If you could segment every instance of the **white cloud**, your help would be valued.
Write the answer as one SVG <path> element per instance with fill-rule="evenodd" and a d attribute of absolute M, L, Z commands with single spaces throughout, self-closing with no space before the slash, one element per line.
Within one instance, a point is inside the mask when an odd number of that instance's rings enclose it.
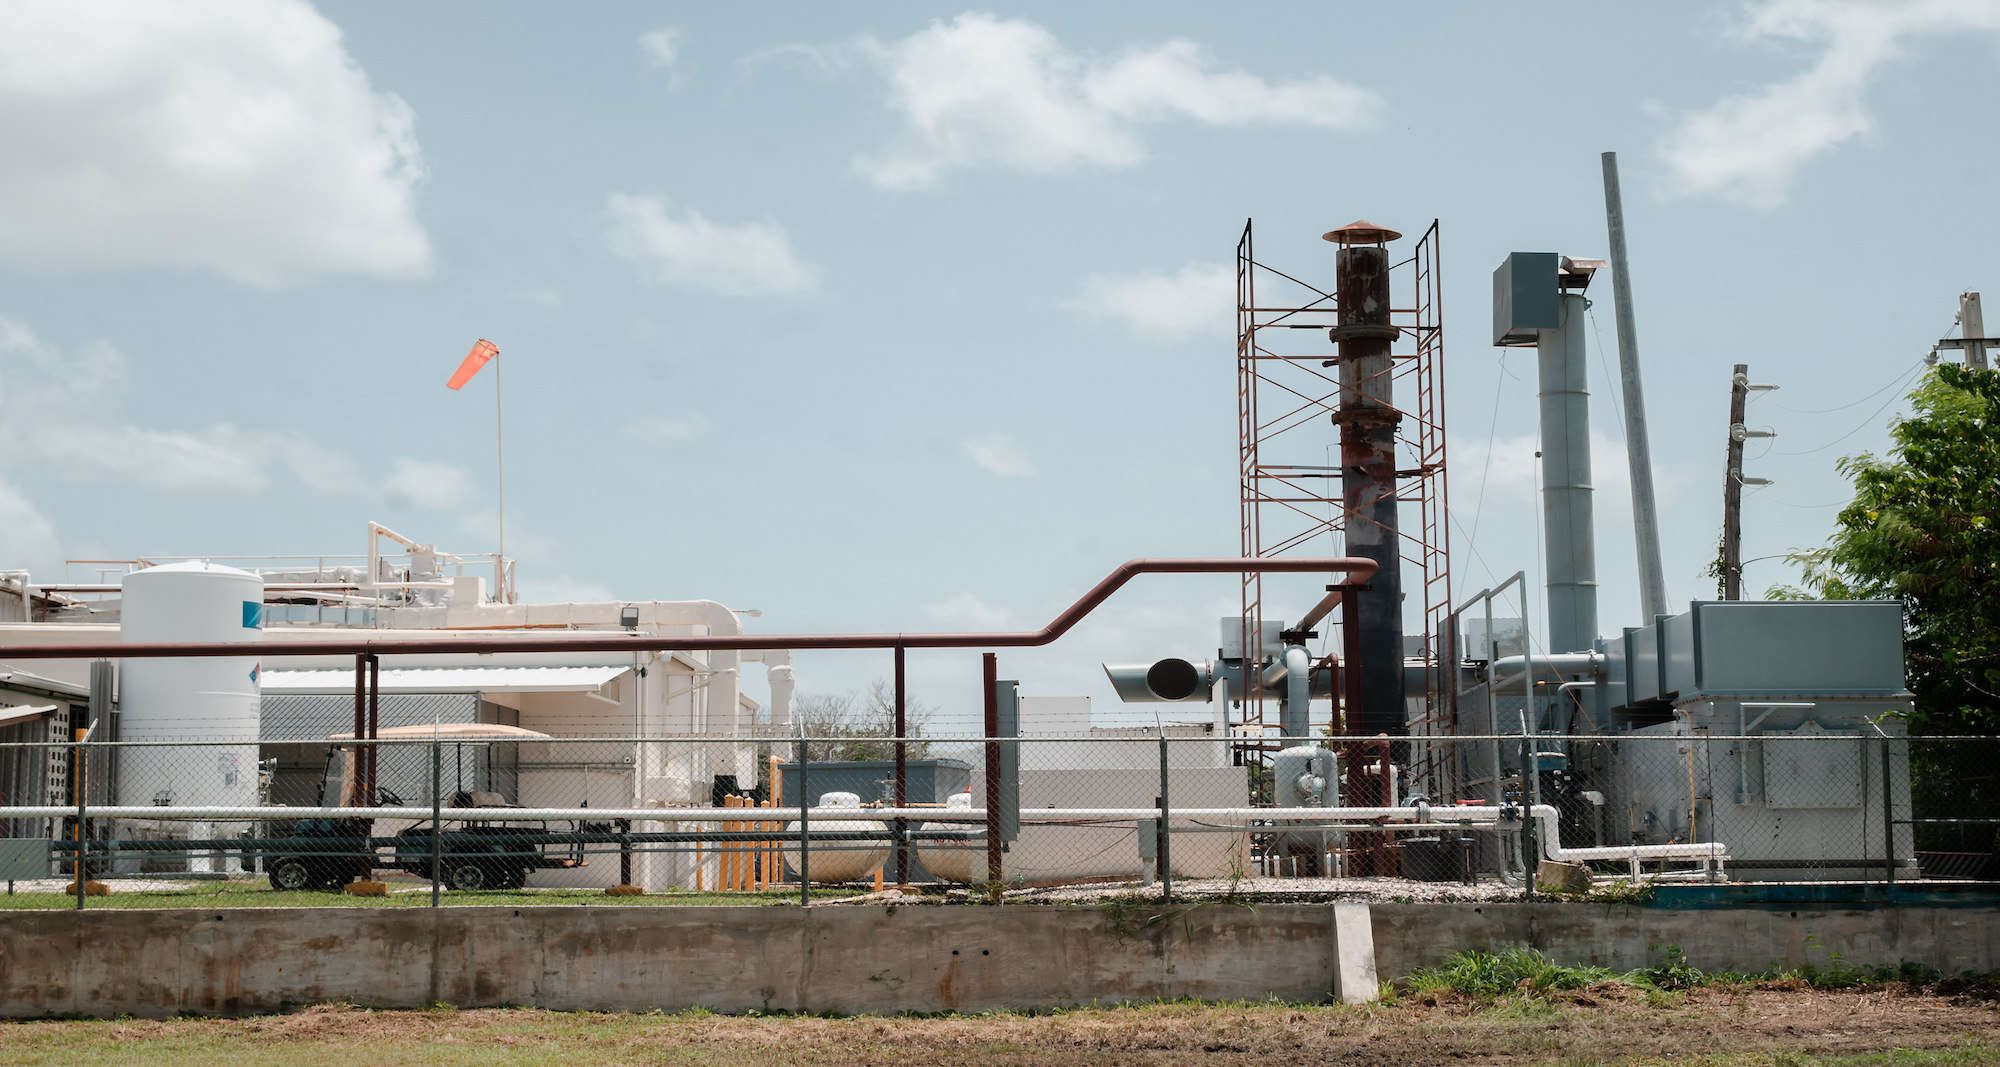
<path fill-rule="evenodd" d="M 1129 167 L 1145 157 L 1137 125 L 1186 118 L 1215 125 L 1278 122 L 1342 131 L 1362 129 L 1382 107 L 1377 95 L 1321 74 L 1273 84 L 1249 72 L 1216 70 L 1214 59 L 1196 43 L 1178 39 L 1104 56 L 1072 51 L 1038 24 L 971 11 L 890 43 L 862 37 L 856 48 L 890 84 L 890 105 L 907 123 L 901 140 L 885 152 L 855 160 L 856 168 L 881 188 L 906 189 L 931 185 L 948 169 L 988 164 L 1047 174 L 1083 165 Z"/>
<path fill-rule="evenodd" d="M 649 445 L 669 445 L 682 443 L 700 437 L 710 429 L 710 421 L 699 411 L 671 417 L 652 417 L 626 427 L 622 434 L 628 439 Z"/>
<path fill-rule="evenodd" d="M 338 272 L 407 277 L 428 272 L 432 249 L 414 214 L 414 189 L 423 174 L 409 106 L 393 94 L 378 93 L 343 46 L 339 29 L 302 0 L 109 0 L 85 5 L 59 0 L 22 0 L 0 6 L 0 181 L 0 258 L 24 266 L 53 269 L 159 267 L 205 270 L 248 284 L 272 288 Z"/>
<path fill-rule="evenodd" d="M 64 557 L 53 524 L 15 485 L 0 481 L 0 565 L 8 569 L 27 569 L 52 572 L 59 568 Z"/>
<path fill-rule="evenodd" d="M 643 33 L 638 39 L 639 47 L 651 66 L 663 68 L 673 68 L 679 61 L 680 43 L 684 32 L 677 28 L 664 28 Z"/>
<path fill-rule="evenodd" d="M 1770 0 L 1753 8 L 1736 34 L 1744 42 L 1800 42 L 1820 47 L 1818 61 L 1809 69 L 1754 91 L 1724 98 L 1708 109 L 1685 116 L 1663 138 L 1658 147 L 1670 170 L 1670 189 L 1681 194 L 1711 194 L 1756 207 L 1771 207 L 1783 201 L 1800 167 L 1874 128 L 1864 91 L 1883 66 L 1903 56 L 1909 43 L 1920 37 L 1957 32 L 2000 31 L 2000 0 L 1917 0 L 1908 3 L 1871 0 Z"/>
<path fill-rule="evenodd" d="M 731 296 L 807 291 L 817 286 L 817 270 L 795 254 L 783 228 L 769 221 L 731 226 L 713 224 L 697 212 L 687 208 L 670 215 L 666 198 L 611 194 L 606 205 L 612 222 L 606 238 L 610 250 L 633 263 L 655 282 L 692 284 Z"/>
<path fill-rule="evenodd" d="M 456 508 L 472 496 L 471 479 L 463 469 L 449 463 L 402 458 L 393 460 L 391 473 L 384 483 L 384 490 L 392 506 L 443 509 Z"/>
<path fill-rule="evenodd" d="M 0 412 L 0 465 L 37 465 L 81 481 L 123 481 L 173 491 L 249 491 L 267 486 L 273 469 L 285 469 L 313 489 L 351 490 L 359 484 L 349 461 L 296 434 L 216 424 L 196 430 L 162 430 L 121 422 L 120 399 L 127 371 L 122 355 L 102 341 L 66 352 L 44 342 L 19 322 L 0 316 L 0 390 L 10 401 Z"/>
<path fill-rule="evenodd" d="M 1097 317 L 1123 321 L 1135 334 L 1153 340 L 1174 341 L 1201 334 L 1226 335 L 1232 330 L 1236 280 L 1233 268 L 1223 263 L 1192 263 L 1171 275 L 1153 272 L 1130 276 L 1091 275 L 1084 280 L 1080 297 L 1063 306 Z"/>
<path fill-rule="evenodd" d="M 962 442 L 962 447 L 979 466 L 999 477 L 1029 477 L 1037 474 L 1037 468 L 1011 435 L 1004 432 L 996 432 L 983 438 Z"/>

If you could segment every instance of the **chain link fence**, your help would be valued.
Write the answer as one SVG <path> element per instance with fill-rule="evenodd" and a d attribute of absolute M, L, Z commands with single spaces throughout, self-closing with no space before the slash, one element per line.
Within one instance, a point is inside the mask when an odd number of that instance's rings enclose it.
<path fill-rule="evenodd" d="M 551 738 L 484 721 L 473 697 L 384 698 L 379 741 L 339 736 L 352 704 L 284 697 L 259 740 L 187 742 L 0 740 L 0 861 L 16 906 L 89 906 L 94 882 L 111 890 L 210 883 L 289 892 L 336 891 L 363 882 L 444 902 L 471 894 L 558 890 L 792 894 L 816 885 L 868 891 L 885 885 L 996 896 L 1085 886 L 1328 891 L 1353 878 L 1480 886 L 1502 899 L 1547 888 L 1549 878 L 1898 882 L 1924 885 L 2000 879 L 2000 737 L 1906 737 L 1872 728 L 1756 734 L 1493 735 L 1301 742 L 1218 735 L 1205 726 L 1102 728 L 1065 736 L 904 738 L 882 738 L 838 761 L 812 758 L 840 739 L 788 737 Z M 696 796 L 669 796 L 662 785 L 693 757 L 701 767 L 723 767 Z"/>

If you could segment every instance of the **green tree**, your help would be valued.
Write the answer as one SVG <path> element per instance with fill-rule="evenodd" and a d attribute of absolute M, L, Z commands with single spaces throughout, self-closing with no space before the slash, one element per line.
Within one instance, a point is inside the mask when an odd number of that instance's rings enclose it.
<path fill-rule="evenodd" d="M 1913 414 L 1892 426 L 1892 449 L 1885 458 L 1864 454 L 1841 460 L 1840 469 L 1854 481 L 1855 499 L 1838 515 L 1836 532 L 1825 547 L 1791 556 L 1804 565 L 1803 590 L 1775 588 L 1774 599 L 1811 595 L 1827 599 L 1900 598 L 1905 604 L 1907 674 L 1914 701 L 1912 733 L 1992 733 L 2000 728 L 2000 373 L 1944 364 L 1927 373 L 1912 395 Z"/>

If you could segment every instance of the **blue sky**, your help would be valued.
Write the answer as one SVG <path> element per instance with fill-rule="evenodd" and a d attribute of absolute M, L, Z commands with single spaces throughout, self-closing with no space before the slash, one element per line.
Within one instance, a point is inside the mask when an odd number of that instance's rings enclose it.
<path fill-rule="evenodd" d="M 1961 289 L 1997 291 L 1991 124 L 2000 2 L 1438 5 L 1099 6 L 363 4 L 193 0 L 173 5 L 10 2 L 0 14 L 0 562 L 56 575 L 67 558 L 358 550 L 369 518 L 462 552 L 493 548 L 492 372 L 456 395 L 442 383 L 476 337 L 500 344 L 507 407 L 508 543 L 530 597 L 724 600 L 766 632 L 1038 626 L 1118 562 L 1134 556 L 1233 555 L 1237 538 L 1230 260 L 1244 218 L 1254 218 L 1263 259 L 1331 279 L 1324 230 L 1362 216 L 1413 233 L 1442 222 L 1455 572 L 1464 591 L 1522 567 L 1535 573 L 1532 358 L 1488 347 L 1488 274 L 1509 251 L 1605 252 L 1598 152 L 1621 153 L 1671 600 L 1711 596 L 1730 365 L 1783 388 L 1754 402 L 1751 421 L 1780 434 L 1747 471 L 1777 481 L 1746 500 L 1746 558 L 1820 543 L 1846 491 L 1834 461 L 1882 445 L 1906 375 L 1951 327 Z M 1096 661 L 1207 654 L 1232 581 L 1153 578 L 1057 648 L 1002 658 L 1032 693 L 1089 693 L 1111 710 Z M 1594 350 L 1601 614 L 1607 630 L 1638 621 L 1620 427 Z M 970 656 L 915 656 L 913 686 L 954 718 L 977 712 Z M 853 690 L 887 669 L 886 657 L 826 654 L 801 660 L 802 689 Z M 1748 568 L 1753 591 L 1788 577 L 1768 559 Z M 1593 293 L 1603 340 L 1615 337 L 1608 292 Z"/>

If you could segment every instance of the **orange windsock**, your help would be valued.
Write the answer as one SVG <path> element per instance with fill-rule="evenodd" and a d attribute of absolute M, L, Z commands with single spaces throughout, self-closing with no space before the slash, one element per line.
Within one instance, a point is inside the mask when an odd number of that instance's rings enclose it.
<path fill-rule="evenodd" d="M 498 355 L 499 349 L 490 341 L 482 339 L 477 341 L 447 383 L 449 389 L 458 390 L 472 378 L 493 358 Z"/>

